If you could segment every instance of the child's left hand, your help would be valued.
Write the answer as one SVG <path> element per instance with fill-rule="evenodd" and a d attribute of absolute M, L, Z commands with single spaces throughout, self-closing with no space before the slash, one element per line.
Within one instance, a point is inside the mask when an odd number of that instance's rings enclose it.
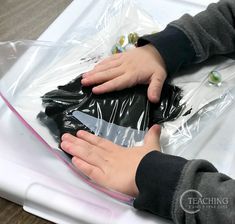
<path fill-rule="evenodd" d="M 115 144 L 107 140 L 84 131 L 79 131 L 76 138 L 69 134 L 64 134 L 62 137 L 62 141 L 61 145 L 62 149 L 73 156 L 72 163 L 80 170 L 91 179 L 97 183 L 107 188 L 109 188 L 131 196 L 138 196 L 138 189 L 135 182 L 135 179 L 137 168 L 142 158 L 151 151 L 156 150 L 160 150 L 159 138 L 160 134 L 160 126 L 154 125 L 148 132 L 145 137 L 143 146 L 137 147 L 133 147 L 128 149 Z"/>

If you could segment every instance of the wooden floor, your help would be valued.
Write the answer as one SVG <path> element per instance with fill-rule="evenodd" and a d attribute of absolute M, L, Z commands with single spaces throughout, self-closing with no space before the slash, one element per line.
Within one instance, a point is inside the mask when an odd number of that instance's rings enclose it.
<path fill-rule="evenodd" d="M 72 1 L 73 0 L 1 0 L 0 5 L 0 41 L 16 40 L 23 39 L 37 39 L 42 32 L 51 24 Z M 0 198 L 0 224 L 47 224 L 52 223 L 29 214 L 22 209 L 22 206 L 20 206 Z"/>
<path fill-rule="evenodd" d="M 0 198 L 0 224 L 49 224 L 52 222 L 47 221 L 32 215 L 26 212 L 22 209 L 22 206 L 20 206 L 6 200 Z"/>

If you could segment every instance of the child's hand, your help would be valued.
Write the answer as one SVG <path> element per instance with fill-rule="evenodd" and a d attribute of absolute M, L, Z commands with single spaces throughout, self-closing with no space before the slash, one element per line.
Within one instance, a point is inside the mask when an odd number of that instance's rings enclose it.
<path fill-rule="evenodd" d="M 109 141 L 84 131 L 79 131 L 76 138 L 69 134 L 64 134 L 62 137 L 62 141 L 61 145 L 62 149 L 73 156 L 72 163 L 86 175 L 97 183 L 105 187 L 133 196 L 138 196 L 138 190 L 135 181 L 136 170 L 142 158 L 149 152 L 153 150 L 160 150 L 159 138 L 160 134 L 160 126 L 154 125 L 147 133 L 144 140 L 144 145 L 140 147 L 135 147 L 127 149 L 117 145 Z"/>
<path fill-rule="evenodd" d="M 137 84 L 149 84 L 148 93 L 148 97 L 151 102 L 158 102 L 160 98 L 162 87 L 167 75 L 163 59 L 158 52 L 152 45 L 149 44 L 142 47 L 139 47 L 126 52 L 117 54 L 110 57 L 104 60 L 95 66 L 94 69 L 88 72 L 83 75 L 82 84 L 86 86 L 93 85 L 98 85 L 93 88 L 93 93 L 98 94 L 119 90 L 133 86 Z"/>

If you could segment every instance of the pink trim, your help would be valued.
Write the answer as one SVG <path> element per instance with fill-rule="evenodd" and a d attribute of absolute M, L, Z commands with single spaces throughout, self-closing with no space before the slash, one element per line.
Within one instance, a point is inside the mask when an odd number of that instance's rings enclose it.
<path fill-rule="evenodd" d="M 10 103 L 3 95 L 0 91 L 0 95 L 3 100 L 9 108 L 17 117 L 27 129 L 29 129 L 33 135 L 49 149 L 58 159 L 62 161 L 77 175 L 85 182 L 89 185 L 97 190 L 110 196 L 113 198 L 125 203 L 131 205 L 133 201 L 133 198 L 127 195 L 125 195 L 121 193 L 110 190 L 100 186 L 99 185 L 92 182 L 87 178 L 78 172 L 72 164 L 73 163 L 69 163 L 54 150 L 38 133 L 34 130 L 32 126 L 30 126 L 27 122 L 19 113 Z"/>

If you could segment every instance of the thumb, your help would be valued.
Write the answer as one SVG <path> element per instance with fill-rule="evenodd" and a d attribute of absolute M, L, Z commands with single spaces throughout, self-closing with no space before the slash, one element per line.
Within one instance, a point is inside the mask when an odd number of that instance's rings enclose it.
<path fill-rule="evenodd" d="M 148 89 L 148 98 L 152 103 L 156 103 L 160 100 L 161 92 L 163 86 L 164 80 L 160 79 L 162 78 L 158 76 L 160 75 L 154 74 L 153 73 Z"/>
<path fill-rule="evenodd" d="M 146 135 L 145 136 L 144 141 L 144 145 L 150 148 L 159 150 L 160 152 L 160 143 L 159 141 L 160 137 L 161 129 L 160 125 L 153 125 L 148 131 Z"/>

